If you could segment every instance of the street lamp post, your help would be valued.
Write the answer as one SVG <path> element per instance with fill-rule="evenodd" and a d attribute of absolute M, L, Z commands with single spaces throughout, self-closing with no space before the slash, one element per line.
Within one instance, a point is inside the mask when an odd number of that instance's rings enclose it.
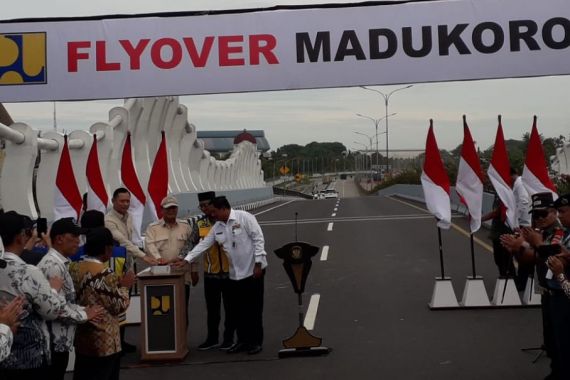
<path fill-rule="evenodd" d="M 376 136 L 376 165 L 379 170 L 379 147 L 378 149 L 379 137 L 378 128 L 380 121 L 386 119 L 386 121 L 388 117 L 394 116 L 398 113 L 393 113 L 389 115 L 387 115 L 381 118 L 376 119 L 369 116 L 358 113 L 356 113 L 356 117 L 357 116 L 371 120 L 374 123 L 376 132 L 375 134 Z"/>
<path fill-rule="evenodd" d="M 366 157 L 366 153 L 363 158 L 362 166 L 362 170 L 366 171 L 366 166 L 367 162 Z M 366 145 L 362 143 L 357 141 L 352 141 L 355 143 L 363 146 L 364 148 L 364 152 L 365 154 L 368 149 Z"/>
<path fill-rule="evenodd" d="M 413 85 L 407 85 L 409 86 L 402 87 L 394 90 L 386 94 L 378 90 L 366 87 L 365 85 L 360 87 L 366 90 L 373 91 L 379 94 L 384 98 L 385 102 L 385 106 L 386 136 L 386 169 L 389 174 L 389 148 L 388 119 L 389 115 L 388 114 L 389 100 L 392 95 L 396 92 L 407 89 L 413 87 Z"/>

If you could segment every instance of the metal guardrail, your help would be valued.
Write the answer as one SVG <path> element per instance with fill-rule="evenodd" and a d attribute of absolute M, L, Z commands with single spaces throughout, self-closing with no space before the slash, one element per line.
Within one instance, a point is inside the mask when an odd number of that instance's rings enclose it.
<path fill-rule="evenodd" d="M 424 193 L 421 185 L 403 184 L 397 184 L 381 190 L 377 192 L 377 196 L 386 196 L 395 195 L 412 200 L 425 203 Z M 457 212 L 466 215 L 468 214 L 467 209 L 461 202 L 454 186 L 451 186 L 450 197 L 452 209 Z M 484 193 L 483 198 L 482 213 L 483 215 L 491 211 L 493 207 L 494 195 L 490 193 Z"/>

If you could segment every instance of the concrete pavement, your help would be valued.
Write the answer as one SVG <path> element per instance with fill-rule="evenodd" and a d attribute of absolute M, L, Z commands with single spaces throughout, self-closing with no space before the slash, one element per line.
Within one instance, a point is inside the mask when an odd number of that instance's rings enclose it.
<path fill-rule="evenodd" d="M 205 338 L 205 310 L 201 283 L 191 291 L 189 344 L 191 352 L 185 363 L 141 368 L 136 355 L 127 355 L 123 361 L 122 379 L 246 379 L 338 379 L 347 378 L 378 379 L 422 379 L 426 378 L 451 379 L 542 379 L 547 373 L 548 359 L 532 364 L 533 355 L 521 352 L 519 348 L 539 345 L 541 341 L 541 325 L 540 310 L 536 308 L 434 311 L 428 309 L 435 276 L 440 275 L 435 221 L 420 206 L 389 198 L 371 197 L 345 197 L 353 193 L 348 180 L 336 184 L 342 199 L 304 200 L 271 205 L 256 213 L 264 231 L 270 267 L 267 273 L 264 317 L 265 339 L 263 352 L 255 357 L 242 354 L 230 355 L 217 351 L 200 352 L 195 349 Z M 272 251 L 295 238 L 294 221 L 296 211 L 299 219 L 298 232 L 299 239 L 321 247 L 329 246 L 326 262 L 315 256 L 305 295 L 305 309 L 312 294 L 320 294 L 320 300 L 313 333 L 323 338 L 323 344 L 334 349 L 327 357 L 277 359 L 277 352 L 281 347 L 281 342 L 295 331 L 297 320 L 296 297 L 282 267 Z M 466 276 L 471 273 L 468 238 L 456 229 L 443 232 L 446 271 L 453 279 L 456 295 L 461 297 Z M 484 246 L 476 245 L 477 272 L 484 276 L 488 293 L 492 294 L 496 273 L 491 254 Z M 132 326 L 127 333 L 132 341 L 137 338 L 138 328 Z M 463 219 L 453 219 L 460 228 L 467 225 Z M 485 233 L 478 236 L 485 241 Z"/>

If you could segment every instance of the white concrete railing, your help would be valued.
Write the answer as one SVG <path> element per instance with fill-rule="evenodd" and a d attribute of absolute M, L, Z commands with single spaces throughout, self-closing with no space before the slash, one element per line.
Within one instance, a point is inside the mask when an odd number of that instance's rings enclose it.
<path fill-rule="evenodd" d="M 166 132 L 169 174 L 169 193 L 182 193 L 212 190 L 237 190 L 265 186 L 262 172 L 255 145 L 245 142 L 237 144 L 227 161 L 219 161 L 213 158 L 196 137 L 196 127 L 188 122 L 187 108 L 179 103 L 177 97 L 156 97 L 126 100 L 124 105 L 110 110 L 108 122 L 99 122 L 92 125 L 88 131 L 76 130 L 69 134 L 70 152 L 75 175 L 80 191 L 85 192 L 87 188 L 85 171 L 87 158 L 93 142 L 93 134 L 97 135 L 99 159 L 103 177 L 109 196 L 120 184 L 120 165 L 123 147 L 128 131 L 131 132 L 133 159 L 142 187 L 146 191 L 153 161 L 161 140 L 161 130 Z M 38 138 L 38 131 L 23 123 L 14 123 L 10 127 L 0 126 L 0 137 L 7 139 L 0 191 L 3 207 L 37 218 L 38 214 L 51 220 L 53 216 L 53 206 L 55 179 L 63 142 L 63 135 L 52 131 L 44 132 Z M 41 159 L 34 177 L 34 169 L 39 152 Z M 34 194 L 37 201 L 37 209 L 34 200 Z"/>

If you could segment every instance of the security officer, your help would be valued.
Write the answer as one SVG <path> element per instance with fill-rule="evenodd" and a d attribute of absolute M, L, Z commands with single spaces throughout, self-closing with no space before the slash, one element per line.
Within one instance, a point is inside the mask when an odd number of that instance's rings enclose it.
<path fill-rule="evenodd" d="M 205 342 L 198 346 L 198 350 L 208 350 L 219 346 L 219 325 L 221 318 L 221 304 L 223 301 L 225 316 L 223 341 L 219 348 L 222 350 L 228 350 L 234 343 L 235 324 L 230 312 L 229 301 L 229 261 L 226 253 L 220 244 L 216 243 L 206 251 L 204 257 L 204 290 L 207 309 L 207 328 L 208 332 Z M 193 245 L 195 245 L 207 235 L 215 222 L 211 217 L 212 203 L 215 197 L 215 192 L 210 191 L 198 194 L 199 207 L 203 214 L 197 217 L 191 218 L 189 221 L 193 228 Z"/>
<path fill-rule="evenodd" d="M 561 311 L 570 305 L 562 290 L 559 282 L 554 278 L 552 273 L 547 266 L 547 259 L 556 247 L 560 248 L 565 232 L 557 217 L 557 210 L 554 204 L 552 193 L 539 193 L 532 195 L 532 220 L 534 228 L 528 227 L 521 228 L 521 236 L 507 235 L 500 236 L 504 246 L 521 258 L 528 257 L 535 258 L 538 281 L 542 292 L 541 300 L 543 324 L 544 347 L 551 360 L 551 374 L 545 379 L 568 379 L 562 375 L 561 369 L 568 358 L 561 359 L 560 353 L 561 337 L 558 331 L 569 322 L 560 319 Z"/>

